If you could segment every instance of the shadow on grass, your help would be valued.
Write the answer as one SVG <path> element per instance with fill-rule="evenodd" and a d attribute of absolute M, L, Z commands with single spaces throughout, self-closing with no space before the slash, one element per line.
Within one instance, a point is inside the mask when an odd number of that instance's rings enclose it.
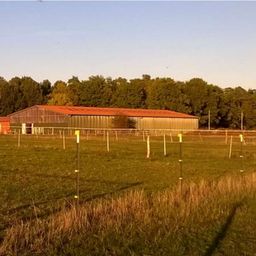
<path fill-rule="evenodd" d="M 127 183 L 121 183 L 109 181 L 92 180 L 88 180 L 84 179 L 84 181 L 88 181 L 88 182 L 92 181 L 93 182 L 97 182 L 112 185 L 122 185 L 121 187 L 109 192 L 101 193 L 93 195 L 90 197 L 83 200 L 80 201 L 82 202 L 88 202 L 93 200 L 99 198 L 112 195 L 116 193 L 133 187 L 138 186 L 143 184 L 143 182 Z M 41 205 L 46 204 L 52 201 L 63 199 L 67 199 L 71 197 L 72 196 L 74 196 L 75 192 L 71 192 L 73 193 L 65 194 L 67 195 L 57 197 L 47 200 L 36 202 L 32 204 L 26 204 L 13 208 L 9 209 L 5 211 L 1 212 L 1 214 L 11 214 L 16 212 L 20 210 L 23 210 L 30 207 L 36 207 Z M 80 190 L 80 194 L 82 194 L 86 192 L 88 192 L 88 190 L 82 189 L 84 190 Z"/>
<path fill-rule="evenodd" d="M 34 173 L 27 176 L 32 177 L 47 179 L 58 179 L 69 180 L 73 181 L 76 180 L 76 175 L 75 177 L 74 173 L 66 175 L 58 175 L 48 174 Z M 132 184 L 133 183 L 120 182 L 112 181 L 101 179 L 92 178 L 90 179 L 82 177 L 81 177 L 78 179 L 82 182 L 86 182 L 90 183 L 94 182 L 99 184 L 103 184 L 112 185 Z M 25 174 L 24 176 L 26 176 Z"/>
<path fill-rule="evenodd" d="M 212 256 L 216 250 L 217 250 L 221 243 L 225 238 L 229 228 L 231 225 L 233 221 L 235 216 L 238 209 L 242 207 L 244 203 L 241 201 L 234 205 L 230 213 L 221 228 L 212 242 L 210 246 L 205 253 L 204 256 Z"/>
<path fill-rule="evenodd" d="M 25 211 L 30 209 L 32 210 L 36 207 L 42 206 L 46 204 L 57 200 L 66 199 L 70 199 L 68 206 L 66 206 L 67 209 L 71 207 L 73 205 L 71 199 L 74 195 L 75 192 L 73 192 L 62 196 L 61 196 L 42 201 L 36 202 L 29 204 L 25 204 L 18 207 L 12 208 L 5 211 L 0 212 L 1 215 L 19 214 L 19 211 Z M 107 197 L 113 195 L 117 193 L 134 187 L 139 186 L 143 184 L 143 182 L 127 183 L 119 183 L 110 181 L 109 184 L 112 185 L 120 185 L 122 186 L 118 188 L 108 192 L 101 193 L 95 194 L 87 198 L 83 199 L 80 200 L 80 203 L 83 203 L 92 201 L 96 199 Z M 44 212 L 40 214 L 34 214 L 31 216 L 27 217 L 21 216 L 18 220 L 26 221 L 31 220 L 38 218 L 43 218 L 49 216 L 49 214 L 52 214 L 57 212 L 61 209 L 59 206 L 58 208 L 49 210 Z M 11 223 L 6 223 L 0 230 L 0 232 L 11 226 Z M 88 190 L 84 189 L 79 191 L 81 196 L 84 192 L 88 192 Z M 106 183 L 104 184 L 108 184 L 108 181 L 100 181 Z M 98 180 L 93 180 L 94 183 Z M 16 219 L 17 221 L 17 217 L 16 215 Z M 86 180 L 89 181 L 91 180 Z"/>
<path fill-rule="evenodd" d="M 133 183 L 128 183 L 125 185 L 113 191 L 104 193 L 97 194 L 90 197 L 86 199 L 82 200 L 79 201 L 83 203 L 87 202 L 100 198 L 113 195 L 118 192 L 119 192 L 129 189 L 133 187 L 139 186 L 143 184 L 143 182 L 137 182 Z M 121 183 L 114 183 L 114 182 L 111 184 L 119 184 Z M 123 183 L 120 184 L 124 184 L 125 183 Z"/>

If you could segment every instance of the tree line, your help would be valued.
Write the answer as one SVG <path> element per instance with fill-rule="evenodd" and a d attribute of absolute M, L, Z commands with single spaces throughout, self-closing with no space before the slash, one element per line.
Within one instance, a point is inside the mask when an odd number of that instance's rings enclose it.
<path fill-rule="evenodd" d="M 142 78 L 138 78 L 129 80 L 120 77 L 116 79 L 100 76 L 92 76 L 85 80 L 79 80 L 78 77 L 72 77 L 67 82 L 59 80 L 52 85 L 48 79 L 42 82 L 38 82 L 29 77 L 15 77 L 8 81 L 0 76 L 0 116 L 4 116 L 19 110 L 38 104 L 61 105 L 105 107 L 143 108 L 156 109 L 164 109 L 176 111 L 198 116 L 200 119 L 200 127 L 207 127 L 208 123 L 208 114 L 210 110 L 211 127 L 216 128 L 240 128 L 241 118 L 241 113 L 243 113 L 244 119 L 244 128 L 249 129 L 256 128 L 256 90 L 252 89 L 246 90 L 241 87 L 229 88 L 222 89 L 216 85 L 209 84 L 201 78 L 194 78 L 186 82 L 176 81 L 168 77 L 160 78 L 152 78 L 148 75 L 143 75 Z"/>

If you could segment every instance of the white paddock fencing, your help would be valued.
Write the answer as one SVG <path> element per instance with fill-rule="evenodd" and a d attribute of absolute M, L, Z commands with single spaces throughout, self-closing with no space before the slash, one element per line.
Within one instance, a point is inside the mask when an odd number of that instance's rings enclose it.
<path fill-rule="evenodd" d="M 108 133 L 108 136 L 117 138 L 120 137 L 142 137 L 144 141 L 148 135 L 155 138 L 164 136 L 168 137 L 172 137 L 173 141 L 178 140 L 177 135 L 181 133 L 185 139 L 185 141 L 189 141 L 193 140 L 198 141 L 202 141 L 210 139 L 218 141 L 223 141 L 227 144 L 232 135 L 234 140 L 239 139 L 240 134 L 242 134 L 246 142 L 251 142 L 256 140 L 256 130 L 241 130 L 221 129 L 211 130 L 203 129 L 193 130 L 189 130 L 161 129 L 149 129 L 145 130 L 129 129 L 118 129 L 96 128 L 67 127 L 33 127 L 31 130 L 27 131 L 26 135 L 49 136 L 58 136 L 62 137 L 63 135 L 67 136 L 74 136 L 75 131 L 79 129 L 81 136 L 88 137 L 106 137 Z M 20 126 L 18 127 L 13 126 L 10 134 L 20 134 L 25 135 L 22 131 Z"/>

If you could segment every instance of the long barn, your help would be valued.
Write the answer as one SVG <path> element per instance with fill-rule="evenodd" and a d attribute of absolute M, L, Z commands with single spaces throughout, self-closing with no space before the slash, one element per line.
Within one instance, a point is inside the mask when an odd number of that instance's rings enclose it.
<path fill-rule="evenodd" d="M 130 123 L 132 123 L 133 127 L 129 127 L 140 130 L 157 129 L 175 129 L 188 130 L 198 129 L 198 117 L 186 114 L 168 110 L 139 109 L 117 108 L 80 107 L 76 106 L 63 106 L 41 105 L 36 105 L 13 113 L 8 116 L 12 127 L 22 127 L 22 133 L 33 133 L 33 130 L 37 130 L 44 127 L 59 127 L 82 128 L 100 128 L 104 129 L 115 128 L 125 128 L 121 123 L 116 121 L 119 120 L 129 119 Z"/>

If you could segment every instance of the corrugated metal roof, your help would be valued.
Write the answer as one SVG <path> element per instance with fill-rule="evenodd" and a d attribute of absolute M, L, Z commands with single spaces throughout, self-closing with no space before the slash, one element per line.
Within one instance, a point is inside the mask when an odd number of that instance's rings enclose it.
<path fill-rule="evenodd" d="M 131 117 L 158 117 L 181 118 L 198 118 L 195 116 L 168 110 L 163 110 L 145 109 L 141 109 L 119 108 L 109 108 L 89 107 L 67 106 L 42 105 L 37 105 L 38 109 L 43 109 L 59 113 L 67 115 L 93 115 L 112 116 L 125 115 Z"/>
<path fill-rule="evenodd" d="M 0 122 L 10 122 L 10 118 L 8 117 L 0 117 Z"/>

